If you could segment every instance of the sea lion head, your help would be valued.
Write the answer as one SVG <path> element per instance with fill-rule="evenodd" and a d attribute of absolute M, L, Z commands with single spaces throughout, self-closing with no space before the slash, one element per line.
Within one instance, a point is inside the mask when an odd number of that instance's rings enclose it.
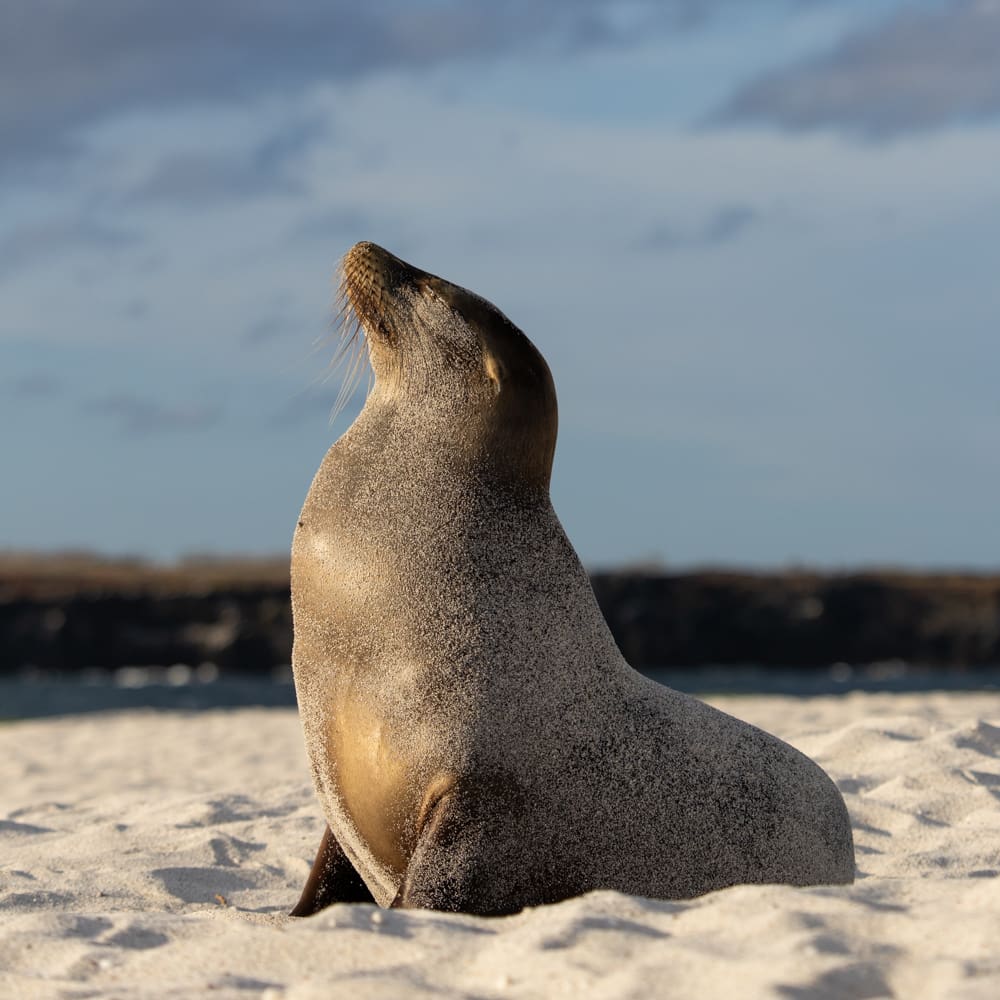
<path fill-rule="evenodd" d="M 343 259 L 341 289 L 348 315 L 353 314 L 364 331 L 377 389 L 368 403 L 446 416 L 436 423 L 436 433 L 446 435 L 452 453 L 477 464 L 481 470 L 548 490 L 557 429 L 557 405 L 553 380 L 545 360 L 524 333 L 490 302 L 470 291 L 409 264 L 373 243 L 360 241 Z"/>

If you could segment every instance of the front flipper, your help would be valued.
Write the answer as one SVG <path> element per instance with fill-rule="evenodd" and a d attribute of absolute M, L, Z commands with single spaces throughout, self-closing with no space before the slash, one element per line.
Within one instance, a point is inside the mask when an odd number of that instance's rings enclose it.
<path fill-rule="evenodd" d="M 460 787 L 450 789 L 425 808 L 417 843 L 392 906 L 396 908 L 422 908 L 495 917 L 515 913 L 529 905 L 537 905 L 574 895 L 581 891 L 572 881 L 538 863 L 538 858 L 552 858 L 558 852 L 531 834 L 533 826 L 521 793 L 513 781 L 495 781 L 469 789 Z"/>
<path fill-rule="evenodd" d="M 356 902 L 375 903 L 374 898 L 346 855 L 338 841 L 327 826 L 313 866 L 299 900 L 290 916 L 307 916 L 315 913 L 334 903 L 343 902 Z"/>

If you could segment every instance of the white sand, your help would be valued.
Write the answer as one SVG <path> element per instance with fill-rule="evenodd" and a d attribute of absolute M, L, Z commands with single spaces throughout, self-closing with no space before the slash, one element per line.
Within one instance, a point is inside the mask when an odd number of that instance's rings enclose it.
<path fill-rule="evenodd" d="M 323 828 L 309 782 L 297 716 L 289 710 L 217 711 L 201 715 L 134 712 L 0 725 L 0 997 L 501 997 L 505 996 L 640 997 L 1000 997 L 1000 695 L 930 694 L 796 698 L 717 698 L 714 704 L 778 734 L 819 761 L 841 786 L 855 825 L 858 882 L 847 888 L 737 887 L 681 904 L 600 893 L 497 920 L 342 905 L 303 921 L 283 917 L 300 890 Z"/>

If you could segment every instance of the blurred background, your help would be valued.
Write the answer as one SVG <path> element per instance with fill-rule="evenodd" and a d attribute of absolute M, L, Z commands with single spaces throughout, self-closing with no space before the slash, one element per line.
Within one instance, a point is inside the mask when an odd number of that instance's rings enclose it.
<path fill-rule="evenodd" d="M 333 275 L 339 256 L 362 238 L 489 297 L 535 341 L 552 366 L 562 414 L 552 499 L 589 568 L 735 566 L 761 571 L 806 565 L 826 572 L 877 566 L 984 574 L 999 567 L 1000 307 L 1000 4 L 995 0 L 572 0 L 340 2 L 12 0 L 0 9 L 0 550 L 55 552 L 70 549 L 170 562 L 191 553 L 285 558 L 299 507 L 322 455 L 361 407 L 360 394 L 330 423 L 339 381 L 331 376 Z M 1000 600 L 991 589 L 975 614 L 1000 648 Z M 823 595 L 808 597 L 803 622 L 823 619 Z M 24 579 L 23 563 L 8 555 L 6 581 Z"/>

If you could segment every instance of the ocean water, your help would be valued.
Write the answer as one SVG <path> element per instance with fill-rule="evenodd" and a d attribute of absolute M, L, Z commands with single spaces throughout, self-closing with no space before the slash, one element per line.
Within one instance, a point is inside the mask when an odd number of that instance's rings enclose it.
<path fill-rule="evenodd" d="M 262 707 L 294 707 L 296 703 L 290 668 L 279 668 L 269 676 L 220 675 L 209 664 L 196 669 L 179 664 L 171 667 L 132 667 L 113 672 L 92 670 L 79 675 L 52 675 L 28 674 L 0 679 L 0 720 L 4 720 L 143 708 L 194 711 L 213 708 Z M 837 664 L 827 668 L 777 669 L 751 665 L 681 669 L 645 669 L 644 674 L 673 688 L 693 694 L 784 694 L 802 697 L 843 694 L 856 690 L 895 692 L 1000 690 L 1000 666 L 974 669 L 924 669 L 895 660 L 860 667 Z"/>

